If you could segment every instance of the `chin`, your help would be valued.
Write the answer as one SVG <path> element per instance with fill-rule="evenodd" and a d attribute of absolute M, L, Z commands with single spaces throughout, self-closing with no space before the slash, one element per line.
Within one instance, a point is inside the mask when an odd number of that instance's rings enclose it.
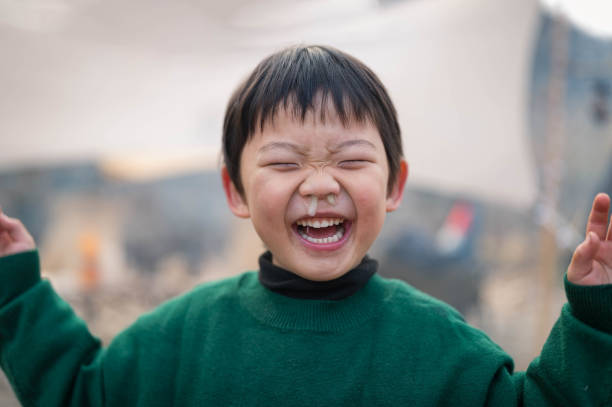
<path fill-rule="evenodd" d="M 296 238 L 296 234 L 292 234 L 290 240 L 293 244 L 291 248 L 283 247 L 280 252 L 292 254 L 288 257 L 284 256 L 275 256 L 273 251 L 273 258 L 278 262 L 277 265 L 299 276 L 308 280 L 321 282 L 337 279 L 359 264 L 365 254 L 360 256 L 355 253 L 354 238 L 343 239 L 340 246 L 334 250 L 321 250 L 319 247 L 313 248 L 303 242 L 303 239 Z M 281 249 L 280 244 L 277 248 Z"/>
<path fill-rule="evenodd" d="M 305 261 L 301 263 L 301 267 L 297 267 L 294 273 L 306 279 L 313 281 L 328 281 L 336 279 L 347 273 L 354 266 L 346 265 L 342 265 L 342 261 L 331 259 L 320 259 L 324 261 L 317 261 L 313 262 Z"/>

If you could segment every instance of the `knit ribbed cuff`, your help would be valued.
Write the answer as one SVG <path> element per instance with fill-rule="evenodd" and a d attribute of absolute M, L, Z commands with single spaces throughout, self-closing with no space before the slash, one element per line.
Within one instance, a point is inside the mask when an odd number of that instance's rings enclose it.
<path fill-rule="evenodd" d="M 566 274 L 564 280 L 566 293 L 571 309 L 573 315 L 578 319 L 596 329 L 612 334 L 612 284 L 593 286 L 586 286 L 574 284 L 569 281 Z"/>
<path fill-rule="evenodd" d="M 40 281 L 40 266 L 38 252 L 37 250 L 33 250 L 3 257 L 0 257 L 0 306 L 3 306 L 22 293 Z"/>

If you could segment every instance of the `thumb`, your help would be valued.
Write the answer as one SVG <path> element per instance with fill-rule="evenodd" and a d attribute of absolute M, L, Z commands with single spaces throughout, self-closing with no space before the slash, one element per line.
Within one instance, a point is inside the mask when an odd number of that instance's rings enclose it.
<path fill-rule="evenodd" d="M 576 248 L 568 269 L 568 279 L 575 281 L 580 279 L 591 272 L 593 265 L 593 260 L 600 246 L 601 242 L 597 234 L 591 231 L 587 235 L 586 239 Z"/>

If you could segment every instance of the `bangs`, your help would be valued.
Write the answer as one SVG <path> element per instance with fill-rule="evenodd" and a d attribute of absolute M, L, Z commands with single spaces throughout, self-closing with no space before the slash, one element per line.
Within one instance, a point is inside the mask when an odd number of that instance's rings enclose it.
<path fill-rule="evenodd" d="M 374 106 L 371 99 L 376 90 L 368 85 L 368 78 L 361 72 L 350 69 L 331 53 L 324 51 L 317 47 L 295 48 L 279 56 L 277 61 L 265 60 L 262 65 L 261 76 L 256 79 L 252 99 L 248 104 L 253 107 L 248 113 L 247 120 L 249 133 L 253 133 L 258 125 L 261 131 L 268 121 L 273 120 L 280 106 L 295 117 L 303 122 L 308 111 L 318 111 L 321 120 L 325 122 L 326 116 L 330 112 L 327 106 L 333 106 L 334 112 L 346 126 L 350 120 L 360 122 L 374 119 Z"/>
<path fill-rule="evenodd" d="M 266 123 L 272 122 L 280 107 L 292 114 L 295 119 L 304 120 L 308 111 L 318 112 L 323 122 L 331 110 L 325 106 L 333 106 L 334 112 L 346 126 L 350 121 L 362 122 L 369 120 L 376 124 L 376 118 L 384 115 L 385 107 L 384 98 L 380 97 L 376 79 L 366 66 L 354 58 L 348 64 L 346 55 L 328 47 L 324 49 L 316 46 L 306 47 L 297 46 L 267 58 L 259 65 L 247 81 L 250 85 L 245 88 L 241 100 L 243 107 L 242 125 L 245 132 L 251 136 L 258 129 L 262 131 Z"/>

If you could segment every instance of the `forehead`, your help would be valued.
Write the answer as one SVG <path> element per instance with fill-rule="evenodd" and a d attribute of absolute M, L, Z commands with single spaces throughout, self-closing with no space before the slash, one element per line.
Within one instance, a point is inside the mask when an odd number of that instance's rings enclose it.
<path fill-rule="evenodd" d="M 377 128 L 372 121 L 367 118 L 360 120 L 352 116 L 342 117 L 338 114 L 333 104 L 329 101 L 323 104 L 320 100 L 312 107 L 303 113 L 292 106 L 279 106 L 274 114 L 264 122 L 262 127 L 256 130 L 249 141 L 250 144 L 256 144 L 260 145 L 272 141 L 279 140 L 290 141 L 301 144 L 324 144 L 328 146 L 339 145 L 350 139 L 365 139 L 377 146 L 383 147 L 382 140 Z"/>

